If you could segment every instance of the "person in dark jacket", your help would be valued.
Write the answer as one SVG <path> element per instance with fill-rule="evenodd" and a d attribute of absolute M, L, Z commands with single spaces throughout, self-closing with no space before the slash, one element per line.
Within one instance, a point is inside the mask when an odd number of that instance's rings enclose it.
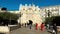
<path fill-rule="evenodd" d="M 32 27 L 33 21 L 31 20 L 29 20 L 29 22 L 30 30 Z"/>
<path fill-rule="evenodd" d="M 55 32 L 57 34 L 57 27 L 55 22 L 53 25 L 53 29 Z"/>
<path fill-rule="evenodd" d="M 27 27 L 27 23 L 25 23 L 25 29 Z"/>

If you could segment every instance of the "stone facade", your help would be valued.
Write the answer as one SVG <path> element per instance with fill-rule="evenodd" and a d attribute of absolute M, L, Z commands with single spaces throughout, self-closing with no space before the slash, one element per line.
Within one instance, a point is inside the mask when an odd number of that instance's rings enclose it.
<path fill-rule="evenodd" d="M 20 6 L 19 11 L 23 14 L 21 18 L 20 17 L 21 23 L 27 23 L 29 21 L 27 20 L 32 20 L 34 25 L 36 23 L 41 24 L 42 22 L 42 17 L 40 9 L 38 6 L 32 5 L 28 4 L 30 5 L 25 4 L 25 5 L 20 4 Z"/>
<path fill-rule="evenodd" d="M 54 16 L 59 16 L 60 12 L 59 10 L 60 10 L 59 6 L 60 8 L 60 5 L 55 5 L 57 6 L 50 6 L 40 7 L 40 9 L 43 13 L 42 18 L 43 16 L 42 20 L 43 18 L 45 22 L 45 18 L 48 17 L 48 13 L 49 13 L 49 17 Z"/>

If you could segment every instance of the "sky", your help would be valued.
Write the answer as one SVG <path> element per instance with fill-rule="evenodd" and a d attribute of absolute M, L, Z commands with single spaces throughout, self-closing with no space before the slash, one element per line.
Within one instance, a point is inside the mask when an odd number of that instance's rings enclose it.
<path fill-rule="evenodd" d="M 60 0 L 0 0 L 0 7 L 4 7 L 8 9 L 6 10 L 19 10 L 19 5 L 21 4 L 25 5 L 26 4 L 35 4 L 35 5 L 40 7 L 43 6 L 51 6 L 56 5 L 60 5 Z"/>

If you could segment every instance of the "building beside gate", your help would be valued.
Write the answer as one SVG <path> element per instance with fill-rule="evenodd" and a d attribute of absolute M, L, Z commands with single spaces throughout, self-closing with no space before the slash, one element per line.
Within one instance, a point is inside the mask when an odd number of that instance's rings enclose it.
<path fill-rule="evenodd" d="M 60 16 L 60 5 L 56 5 L 54 6 L 50 6 L 40 7 L 40 9 L 43 13 L 42 17 L 44 17 L 41 19 L 45 19 L 47 17 L 56 16 Z"/>

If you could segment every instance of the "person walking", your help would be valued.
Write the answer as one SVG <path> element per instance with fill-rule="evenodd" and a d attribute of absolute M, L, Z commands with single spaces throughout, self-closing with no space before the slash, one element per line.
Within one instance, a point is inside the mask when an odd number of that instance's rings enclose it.
<path fill-rule="evenodd" d="M 27 25 L 25 22 L 25 27 L 26 29 Z"/>
<path fill-rule="evenodd" d="M 31 20 L 29 20 L 29 22 L 30 30 L 32 27 L 33 21 Z"/>
<path fill-rule="evenodd" d="M 55 22 L 53 25 L 53 33 L 55 33 L 57 34 L 57 27 Z M 54 32 L 54 31 L 55 31 L 56 32 Z"/>
<path fill-rule="evenodd" d="M 45 29 L 44 28 L 44 24 L 43 22 L 40 26 L 41 30 Z"/>
<path fill-rule="evenodd" d="M 21 29 L 21 23 L 18 23 L 18 25 Z"/>
<path fill-rule="evenodd" d="M 35 24 L 35 29 L 38 30 L 38 23 Z"/>
<path fill-rule="evenodd" d="M 47 31 L 49 28 L 49 24 L 47 24 Z"/>

